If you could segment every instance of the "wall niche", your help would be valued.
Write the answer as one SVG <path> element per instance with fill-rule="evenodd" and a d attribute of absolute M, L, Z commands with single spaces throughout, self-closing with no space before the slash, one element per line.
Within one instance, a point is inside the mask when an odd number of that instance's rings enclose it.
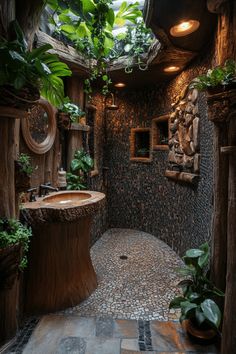
<path fill-rule="evenodd" d="M 151 129 L 149 128 L 133 128 L 131 129 L 130 140 L 130 159 L 131 161 L 144 162 L 150 162 L 151 160 L 152 142 L 152 138 Z"/>
<path fill-rule="evenodd" d="M 152 127 L 153 145 L 153 149 L 156 150 L 169 150 L 168 142 L 169 140 L 169 115 L 163 115 L 152 120 Z"/>

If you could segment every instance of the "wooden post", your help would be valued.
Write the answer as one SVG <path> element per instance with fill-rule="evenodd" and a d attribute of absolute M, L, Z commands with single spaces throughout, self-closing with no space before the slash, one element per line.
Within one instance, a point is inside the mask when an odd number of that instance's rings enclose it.
<path fill-rule="evenodd" d="M 228 216 L 227 239 L 227 274 L 226 283 L 225 306 L 223 328 L 223 336 L 221 353 L 224 354 L 234 353 L 236 346 L 236 306 L 235 302 L 236 294 L 236 154 L 234 149 L 232 149 L 232 153 L 229 152 L 229 172 L 228 195 Z M 228 116 L 230 120 L 229 125 L 229 145 L 236 148 L 236 110 Z"/>
<path fill-rule="evenodd" d="M 81 108 L 83 108 L 84 100 L 83 87 L 83 83 L 80 78 L 76 77 L 77 76 L 72 76 L 72 77 L 68 79 L 66 87 L 67 91 L 67 94 L 70 98 L 73 103 L 75 103 L 79 104 Z M 68 138 L 67 159 L 67 169 L 69 169 L 70 164 L 76 150 L 80 149 L 82 146 L 82 131 L 76 130 L 70 130 L 68 133 Z"/>
<path fill-rule="evenodd" d="M 226 123 L 219 123 L 214 125 L 213 139 L 214 143 L 213 157 L 214 161 L 214 191 L 213 224 L 212 228 L 213 240 L 212 239 L 213 252 L 211 269 L 212 273 L 212 280 L 217 287 L 225 292 L 226 278 L 227 245 L 227 214 L 228 192 L 228 157 L 221 154 L 220 150 L 221 146 L 225 146 L 228 145 L 228 131 Z M 220 305 L 223 310 L 223 298 Z"/>

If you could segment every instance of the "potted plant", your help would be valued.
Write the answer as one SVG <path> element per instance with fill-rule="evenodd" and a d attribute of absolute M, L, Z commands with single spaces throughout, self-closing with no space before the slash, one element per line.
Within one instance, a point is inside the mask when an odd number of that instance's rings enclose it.
<path fill-rule="evenodd" d="M 79 105 L 75 104 L 70 101 L 69 96 L 64 99 L 63 105 L 60 107 L 59 112 L 59 127 L 61 128 L 68 129 L 70 128 L 72 123 L 79 123 L 85 125 L 86 123 L 85 116 L 85 112 L 83 112 Z"/>
<path fill-rule="evenodd" d="M 207 90 L 211 93 L 215 93 L 236 87 L 236 63 L 233 59 L 228 59 L 223 66 L 218 66 L 212 69 L 208 70 L 206 74 L 199 76 L 193 80 L 190 84 L 190 89 L 195 88 L 201 91 Z"/>
<path fill-rule="evenodd" d="M 17 220 L 15 219 L 0 218 L 0 290 L 10 289 L 13 285 L 15 281 L 18 274 L 19 270 L 23 270 L 27 264 L 27 259 L 26 254 L 28 250 L 29 242 L 32 233 L 31 229 L 25 226 Z"/>
<path fill-rule="evenodd" d="M 209 247 L 206 242 L 197 249 L 191 249 L 186 252 L 183 258 L 185 265 L 178 270 L 181 275 L 186 276 L 186 279 L 181 281 L 179 285 L 182 289 L 183 295 L 175 297 L 170 303 L 169 308 L 180 308 L 181 312 L 180 322 L 183 322 L 186 329 L 189 334 L 201 340 L 209 340 L 215 337 L 219 333 L 219 329 L 221 322 L 221 311 L 215 301 L 216 298 L 224 295 L 220 290 L 216 288 L 209 278 L 209 272 L 208 268 L 209 262 Z"/>
<path fill-rule="evenodd" d="M 149 157 L 149 149 L 147 148 L 139 148 L 137 151 L 137 155 L 138 157 L 147 158 Z"/>
<path fill-rule="evenodd" d="M 26 191 L 30 186 L 30 179 L 31 175 L 33 172 L 33 168 L 31 164 L 31 159 L 29 155 L 24 153 L 20 153 L 17 160 L 15 162 L 15 187 L 17 192 L 19 192 Z"/>
<path fill-rule="evenodd" d="M 77 151 L 76 151 L 74 155 L 74 159 L 71 162 L 70 168 L 70 172 L 68 173 L 67 174 L 67 189 L 70 190 L 77 190 L 86 189 L 86 181 L 88 174 L 91 170 L 92 169 L 94 164 L 93 160 L 88 153 L 87 153 L 82 149 Z"/>
<path fill-rule="evenodd" d="M 64 95 L 64 85 L 61 77 L 66 76 L 70 76 L 71 72 L 66 64 L 59 61 L 58 56 L 47 52 L 52 49 L 51 45 L 47 44 L 29 51 L 23 32 L 16 21 L 13 21 L 12 25 L 16 38 L 15 40 L 9 41 L 3 38 L 0 39 L 0 105 L 13 107 L 26 110 L 34 104 L 40 98 L 40 94 L 52 104 L 58 107 L 63 103 Z"/>

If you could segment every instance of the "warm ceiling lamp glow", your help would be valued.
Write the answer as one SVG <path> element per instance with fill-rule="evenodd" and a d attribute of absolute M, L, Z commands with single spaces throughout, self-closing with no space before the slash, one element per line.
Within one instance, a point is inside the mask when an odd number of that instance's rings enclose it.
<path fill-rule="evenodd" d="M 114 85 L 114 86 L 118 88 L 122 88 L 126 86 L 126 84 L 121 82 L 119 82 Z"/>
<path fill-rule="evenodd" d="M 189 21 L 184 21 L 174 26 L 170 29 L 170 34 L 174 37 L 181 37 L 190 34 L 198 29 L 200 25 L 200 22 L 196 20 L 187 20 Z"/>
<path fill-rule="evenodd" d="M 171 73 L 176 72 L 180 70 L 180 67 L 176 66 L 169 66 L 165 68 L 164 67 L 164 72 Z"/>

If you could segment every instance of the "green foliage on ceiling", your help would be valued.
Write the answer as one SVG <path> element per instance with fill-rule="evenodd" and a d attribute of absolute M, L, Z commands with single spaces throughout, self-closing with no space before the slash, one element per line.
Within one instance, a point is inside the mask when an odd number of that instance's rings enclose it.
<path fill-rule="evenodd" d="M 129 4 L 126 0 L 122 3 L 118 11 L 115 13 L 112 7 L 113 0 L 46 0 L 51 12 L 51 23 L 54 27 L 54 31 L 59 39 L 65 38 L 80 52 L 84 54 L 87 58 L 96 60 L 94 64 L 91 63 L 91 74 L 89 78 L 85 80 L 85 92 L 90 95 L 92 91 L 91 83 L 99 77 L 103 80 L 104 84 L 103 89 L 103 94 L 107 94 L 111 83 L 107 70 L 108 63 L 111 59 L 115 59 L 123 55 L 129 56 L 133 62 L 133 57 L 137 57 L 137 63 L 141 68 L 141 55 L 146 52 L 152 40 L 151 31 L 146 28 L 142 20 L 142 13 L 139 9 L 139 2 Z M 115 37 L 113 32 L 114 28 L 120 27 L 124 26 L 127 22 L 136 25 L 127 27 L 127 31 Z"/>

